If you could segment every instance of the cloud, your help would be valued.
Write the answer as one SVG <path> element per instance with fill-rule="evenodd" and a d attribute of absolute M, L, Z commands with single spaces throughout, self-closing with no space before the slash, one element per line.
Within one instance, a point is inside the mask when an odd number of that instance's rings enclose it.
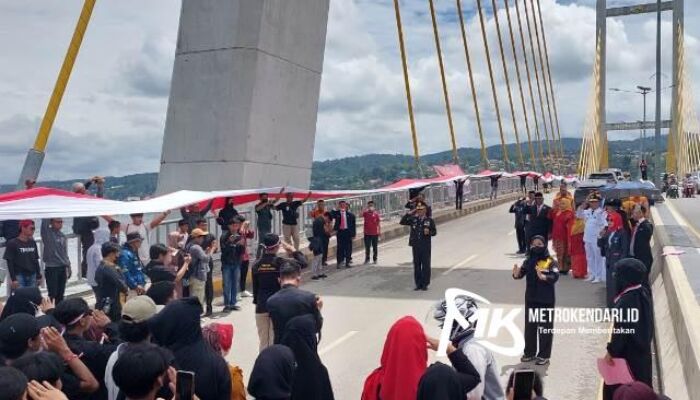
<path fill-rule="evenodd" d="M 127 57 L 121 68 L 120 83 L 125 83 L 129 93 L 151 97 L 168 97 L 170 90 L 170 84 L 175 51 L 175 42 L 167 37 L 152 37 L 147 37 L 140 49 Z"/>
<path fill-rule="evenodd" d="M 179 18 L 179 0 L 122 0 L 118 2 L 98 2 L 52 133 L 42 178 L 62 179 L 97 174 L 120 174 L 154 171 L 158 169 Z M 331 0 L 318 116 L 315 155 L 317 160 L 376 152 L 413 154 L 393 3 L 389 0 Z M 4 62 L 0 71 L 0 156 L 7 161 L 4 182 L 14 182 L 33 139 L 50 94 L 81 4 L 45 1 L 18 6 L 11 2 L 0 3 L 0 36 L 13 39 L 0 42 Z M 595 45 L 595 0 L 541 0 L 562 136 L 580 136 L 591 93 Z M 417 132 L 422 154 L 450 149 L 450 139 L 429 10 L 427 1 L 400 0 Z M 632 90 L 638 85 L 653 85 L 655 21 L 652 15 L 608 19 L 608 86 Z M 460 29 L 454 1 L 435 1 L 456 138 L 458 146 L 479 146 L 479 142 Z M 486 145 L 501 143 L 475 2 L 462 0 Z M 511 143 L 515 138 L 490 1 L 484 1 L 487 34 L 504 134 Z M 700 48 L 700 27 L 688 22 L 700 18 L 700 5 L 686 1 L 685 57 L 695 93 L 700 87 L 692 78 L 700 76 L 700 65 L 695 58 Z M 642 118 L 642 96 L 623 92 L 608 92 L 607 97 L 608 121 L 636 121 Z M 500 24 L 520 138 L 523 142 L 526 136 L 503 0 L 498 0 Z M 664 86 L 670 86 L 670 15 L 663 16 Z M 515 24 L 516 50 L 522 73 L 524 94 L 529 97 L 518 30 Z M 533 116 L 542 124 L 538 97 L 533 111 L 528 97 L 526 107 L 534 139 Z M 662 111 L 668 116 L 671 90 L 662 92 Z M 611 139 L 633 136 L 638 132 L 611 133 Z M 653 115 L 653 100 L 648 97 L 647 116 Z M 511 17 L 515 23 L 514 0 L 509 0 Z M 534 61 L 527 42 L 528 62 Z"/>

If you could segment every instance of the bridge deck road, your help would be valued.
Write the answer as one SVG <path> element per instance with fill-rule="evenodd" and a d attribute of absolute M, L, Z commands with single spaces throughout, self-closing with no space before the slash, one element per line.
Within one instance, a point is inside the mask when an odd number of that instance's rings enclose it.
<path fill-rule="evenodd" d="M 355 267 L 337 272 L 331 263 L 332 273 L 325 281 L 308 281 L 303 288 L 321 295 L 324 301 L 323 314 L 325 318 L 322 341 L 318 350 L 328 369 L 337 400 L 358 400 L 360 396 L 365 377 L 378 366 L 385 338 L 390 326 L 400 317 L 410 314 L 423 323 L 427 333 L 438 338 L 440 331 L 431 314 L 431 306 L 442 297 L 447 288 L 456 287 L 475 292 L 491 301 L 493 307 L 502 307 L 508 310 L 523 306 L 525 282 L 511 279 L 513 263 L 520 263 L 523 258 L 514 254 L 516 247 L 512 213 L 508 214 L 508 204 L 438 225 L 438 234 L 433 243 L 433 256 L 432 282 L 427 292 L 415 292 L 412 274 L 411 253 L 405 237 L 380 244 L 379 265 L 363 266 L 364 253 L 355 252 Z M 551 363 L 547 368 L 536 367 L 545 378 L 545 396 L 552 399 L 588 400 L 596 398 L 599 382 L 596 366 L 596 358 L 603 356 L 608 333 L 588 334 L 555 335 Z M 258 343 L 251 300 L 243 298 L 242 310 L 221 318 L 235 325 L 234 345 L 228 359 L 242 367 L 247 381 L 258 351 Z M 604 286 L 573 279 L 569 276 L 562 276 L 557 285 L 557 307 L 601 307 L 604 302 Z M 495 354 L 504 382 L 513 368 L 521 365 L 518 357 L 508 357 Z M 512 346 L 512 339 L 504 329 L 491 341 L 502 346 Z M 562 328 L 603 328 L 600 324 L 572 324 L 554 326 Z M 521 330 L 524 324 L 524 310 L 515 319 Z M 438 360 L 433 352 L 429 352 L 430 362 Z"/>

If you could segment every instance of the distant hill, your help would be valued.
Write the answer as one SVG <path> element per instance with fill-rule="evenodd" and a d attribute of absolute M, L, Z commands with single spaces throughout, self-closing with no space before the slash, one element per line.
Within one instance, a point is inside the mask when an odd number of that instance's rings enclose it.
<path fill-rule="evenodd" d="M 411 178 L 419 176 L 412 156 L 401 154 L 370 154 L 325 161 L 315 161 L 312 168 L 311 187 L 315 189 L 355 189 L 379 187 L 402 178 Z M 142 173 L 121 177 L 106 177 L 106 197 L 113 199 L 125 200 L 130 197 L 137 197 L 141 198 L 152 195 L 155 191 L 157 183 L 157 173 Z M 639 146 L 639 140 L 620 140 L 609 142 L 611 165 L 626 171 L 636 169 Z M 459 148 L 458 152 L 462 168 L 469 173 L 474 173 L 481 169 L 480 156 L 480 148 Z M 432 166 L 452 162 L 452 151 L 438 152 L 421 156 L 421 166 L 424 176 L 433 176 Z M 578 158 L 582 142 L 581 138 L 562 138 L 562 145 L 567 159 L 574 160 Z M 487 147 L 487 155 L 497 170 L 503 166 L 500 160 L 502 156 L 501 145 Z M 69 190 L 74 180 L 61 181 L 40 181 L 38 185 Z M 511 161 L 517 160 L 517 144 L 507 145 Z M 14 185 L 0 185 L 0 194 L 14 190 Z M 529 150 L 526 143 L 520 145 L 526 162 L 529 158 Z M 647 147 L 651 148 L 654 139 L 647 139 Z M 666 138 L 662 137 L 663 151 L 665 152 Z M 535 146 L 535 154 L 539 151 Z"/>

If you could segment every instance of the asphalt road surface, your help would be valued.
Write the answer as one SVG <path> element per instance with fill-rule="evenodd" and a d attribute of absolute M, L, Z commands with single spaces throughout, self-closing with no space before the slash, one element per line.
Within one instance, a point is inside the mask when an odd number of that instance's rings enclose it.
<path fill-rule="evenodd" d="M 438 337 L 441 330 L 432 318 L 431 307 L 443 296 L 447 288 L 456 287 L 476 293 L 491 301 L 490 309 L 502 306 L 506 311 L 523 307 L 525 282 L 511 279 L 513 263 L 521 263 L 522 257 L 514 254 L 516 247 L 512 213 L 508 214 L 508 204 L 458 219 L 438 226 L 438 234 L 433 243 L 433 257 L 432 282 L 427 292 L 414 292 L 410 249 L 407 245 L 407 238 L 401 238 L 380 244 L 378 265 L 361 266 L 365 254 L 357 252 L 354 257 L 356 265 L 348 270 L 337 270 L 331 263 L 331 274 L 325 281 L 307 281 L 302 288 L 319 294 L 323 299 L 324 328 L 319 352 L 329 371 L 337 400 L 359 400 L 365 377 L 378 366 L 386 334 L 390 326 L 402 316 L 411 315 L 423 323 L 427 334 Z M 607 332 L 581 333 L 578 328 L 606 328 L 604 323 L 561 323 L 554 328 L 571 328 L 573 333 L 555 335 L 551 364 L 546 367 L 534 367 L 544 376 L 546 397 L 551 399 L 588 400 L 596 398 L 600 383 L 596 367 L 596 358 L 604 356 Z M 234 344 L 228 359 L 243 369 L 246 383 L 258 352 L 258 342 L 251 298 L 244 298 L 241 304 L 243 310 L 220 317 L 219 321 L 233 322 L 235 329 Z M 562 276 L 557 284 L 557 307 L 604 307 L 604 286 L 573 279 L 569 276 Z M 504 383 L 513 368 L 522 366 L 518 358 L 495 354 Z M 497 336 L 488 340 L 501 346 L 510 347 L 514 341 L 503 328 Z M 522 330 L 525 313 L 521 310 L 515 321 Z M 430 352 L 430 363 L 439 359 Z"/>

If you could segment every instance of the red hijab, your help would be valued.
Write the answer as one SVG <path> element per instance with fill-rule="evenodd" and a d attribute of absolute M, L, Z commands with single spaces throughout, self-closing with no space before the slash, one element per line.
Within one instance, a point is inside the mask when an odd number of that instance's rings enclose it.
<path fill-rule="evenodd" d="M 622 218 L 619 213 L 615 212 L 609 212 L 607 215 L 608 220 L 612 222 L 612 226 L 608 225 L 608 232 L 612 233 L 617 231 L 623 229 L 623 222 Z"/>
<path fill-rule="evenodd" d="M 365 382 L 361 400 L 404 400 L 416 398 L 419 381 L 426 369 L 427 361 L 427 354 L 426 337 L 422 326 L 414 317 L 406 316 L 394 323 L 390 329 L 386 339 L 381 360 L 381 365 L 370 374 Z"/>

